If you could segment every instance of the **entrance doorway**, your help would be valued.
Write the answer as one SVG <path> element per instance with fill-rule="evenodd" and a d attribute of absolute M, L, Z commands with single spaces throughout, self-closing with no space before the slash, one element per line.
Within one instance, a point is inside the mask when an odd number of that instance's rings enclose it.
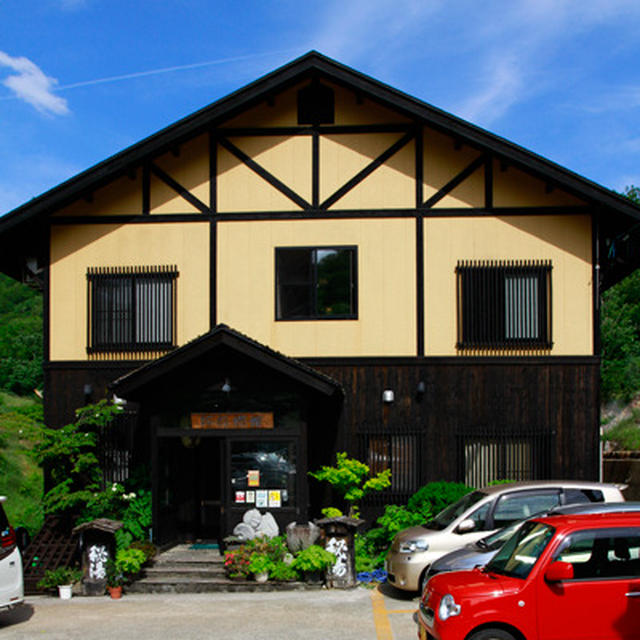
<path fill-rule="evenodd" d="M 159 439 L 158 461 L 159 459 L 157 539 L 160 543 L 172 540 L 187 541 L 205 540 L 216 541 L 220 539 L 222 533 L 224 457 L 222 439 L 211 437 L 164 437 Z"/>

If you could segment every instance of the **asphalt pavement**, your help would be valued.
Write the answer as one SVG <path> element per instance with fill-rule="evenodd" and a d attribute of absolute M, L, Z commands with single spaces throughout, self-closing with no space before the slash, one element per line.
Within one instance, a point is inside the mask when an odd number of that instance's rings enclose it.
<path fill-rule="evenodd" d="M 344 640 L 416 640 L 417 632 L 415 617 L 418 599 L 385 585 L 375 589 L 330 590 L 291 592 L 190 594 L 127 594 L 120 600 L 112 600 L 108 597 L 74 597 L 67 601 L 45 596 L 27 597 L 24 605 L 8 612 L 0 612 L 0 637 L 4 640 L 24 639 L 61 640 L 127 639 L 141 640 L 178 638 L 188 640 L 211 639 L 244 640 L 248 637 L 264 640 L 325 640 L 329 638 Z"/>

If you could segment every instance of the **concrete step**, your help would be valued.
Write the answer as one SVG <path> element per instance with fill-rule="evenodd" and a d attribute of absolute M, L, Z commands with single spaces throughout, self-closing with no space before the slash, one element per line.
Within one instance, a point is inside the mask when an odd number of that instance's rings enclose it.
<path fill-rule="evenodd" d="M 182 578 L 190 578 L 194 579 L 201 578 L 215 578 L 225 576 L 225 572 L 223 566 L 211 566 L 195 567 L 191 566 L 187 567 L 183 567 L 178 565 L 167 566 L 161 565 L 156 565 L 143 569 L 142 577 L 147 578 L 161 579 Z"/>
<path fill-rule="evenodd" d="M 243 592 L 257 592 L 307 590 L 319 590 L 322 585 L 299 582 L 274 582 L 258 583 L 254 581 L 232 580 L 225 578 L 202 578 L 198 579 L 184 578 L 174 578 L 170 580 L 150 578 L 142 578 L 125 589 L 129 593 L 188 593 Z"/>

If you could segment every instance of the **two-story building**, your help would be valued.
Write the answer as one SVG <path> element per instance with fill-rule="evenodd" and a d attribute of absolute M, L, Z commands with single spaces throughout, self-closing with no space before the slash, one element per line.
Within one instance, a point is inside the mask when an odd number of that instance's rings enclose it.
<path fill-rule="evenodd" d="M 346 450 L 376 470 L 392 469 L 392 488 L 368 506 L 402 500 L 431 479 L 450 479 L 480 485 L 497 478 L 599 478 L 599 303 L 601 292 L 638 266 L 634 229 L 640 220 L 640 210 L 626 199 L 524 149 L 316 53 L 312 52 L 100 163 L 0 218 L 0 270 L 16 278 L 41 281 L 44 294 L 45 416 L 53 426 L 72 421 L 74 408 L 109 394 L 127 400 L 128 418 L 114 427 L 102 454 L 108 478 L 123 479 L 136 465 L 148 464 L 153 484 L 155 539 L 161 541 L 228 534 L 249 506 L 273 512 L 281 523 L 318 515 L 324 492 L 306 473 L 332 461 L 336 451 Z"/>

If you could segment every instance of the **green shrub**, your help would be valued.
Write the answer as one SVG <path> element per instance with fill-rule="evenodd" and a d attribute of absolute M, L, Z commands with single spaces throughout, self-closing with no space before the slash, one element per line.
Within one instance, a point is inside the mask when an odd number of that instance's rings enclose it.
<path fill-rule="evenodd" d="M 407 507 L 408 510 L 415 513 L 420 513 L 424 515 L 425 520 L 436 515 L 445 508 L 473 490 L 474 489 L 461 483 L 439 481 L 437 482 L 431 482 L 421 488 L 408 500 Z"/>
<path fill-rule="evenodd" d="M 277 581 L 285 581 L 296 580 L 299 576 L 295 568 L 289 563 L 282 561 L 280 561 L 275 563 L 269 573 L 270 578 Z"/>
<path fill-rule="evenodd" d="M 634 416 L 623 420 L 614 426 L 607 429 L 602 439 L 608 443 L 613 450 L 625 450 L 627 451 L 640 449 L 640 429 L 638 411 L 634 410 Z"/>
<path fill-rule="evenodd" d="M 322 571 L 331 566 L 336 562 L 336 556 L 318 545 L 311 545 L 300 551 L 296 556 L 293 562 L 293 567 L 297 570 L 303 572 L 315 572 Z"/>
<path fill-rule="evenodd" d="M 156 556 L 158 551 L 157 547 L 149 540 L 134 540 L 128 547 L 132 549 L 137 549 L 141 551 L 145 554 L 146 561 L 150 560 Z"/>
<path fill-rule="evenodd" d="M 340 493 L 349 506 L 349 516 L 357 517 L 359 510 L 358 506 L 361 499 L 369 493 L 387 488 L 391 485 L 391 472 L 389 468 L 371 477 L 369 466 L 353 458 L 349 458 L 345 452 L 338 452 L 336 456 L 336 466 L 322 466 L 318 472 L 309 472 L 310 476 L 317 480 L 329 483 L 334 489 Z"/>
<path fill-rule="evenodd" d="M 249 561 L 249 571 L 254 574 L 269 573 L 274 569 L 275 565 L 273 561 L 265 554 L 255 552 L 251 554 Z"/>
<path fill-rule="evenodd" d="M 66 567 L 59 567 L 53 570 L 47 570 L 44 575 L 44 576 L 37 584 L 37 588 L 47 589 L 51 589 L 61 585 L 70 585 L 80 580 L 83 574 L 80 569 L 72 568 L 64 566 Z"/>
<path fill-rule="evenodd" d="M 125 575 L 135 575 L 141 570 L 142 566 L 146 561 L 146 555 L 142 550 L 133 548 L 129 548 L 116 551 L 115 567 Z"/>

